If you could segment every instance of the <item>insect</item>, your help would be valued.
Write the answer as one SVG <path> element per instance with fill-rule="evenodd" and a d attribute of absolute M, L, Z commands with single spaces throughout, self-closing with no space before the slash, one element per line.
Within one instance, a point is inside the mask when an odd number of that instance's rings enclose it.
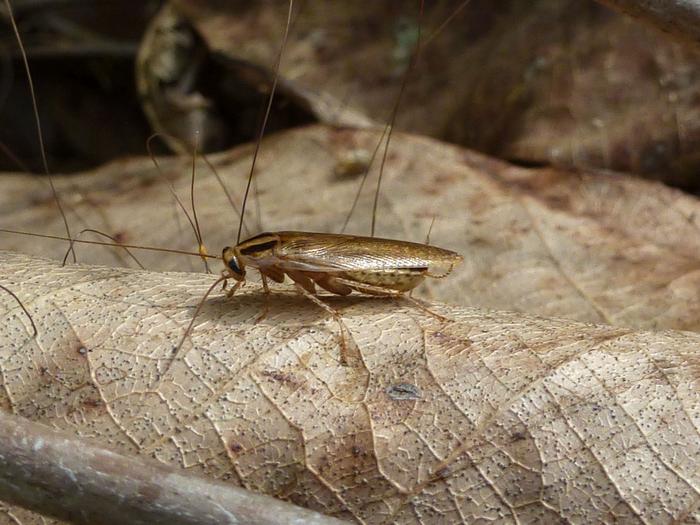
<path fill-rule="evenodd" d="M 231 293 L 246 280 L 246 267 L 252 267 L 260 272 L 265 293 L 269 293 L 267 278 L 282 284 L 287 276 L 293 281 L 297 290 L 330 313 L 341 325 L 341 335 L 344 327 L 338 313 L 317 297 L 317 286 L 333 294 L 344 296 L 354 291 L 371 295 L 388 296 L 402 295 L 418 286 L 426 277 L 441 278 L 446 276 L 463 260 L 462 256 L 454 252 L 433 246 L 397 240 L 336 234 L 287 231 L 260 234 L 232 247 L 223 248 L 222 258 L 226 267 L 223 273 L 225 279 L 233 279 L 237 282 Z M 347 362 L 345 338 L 342 338 L 342 361 Z"/>

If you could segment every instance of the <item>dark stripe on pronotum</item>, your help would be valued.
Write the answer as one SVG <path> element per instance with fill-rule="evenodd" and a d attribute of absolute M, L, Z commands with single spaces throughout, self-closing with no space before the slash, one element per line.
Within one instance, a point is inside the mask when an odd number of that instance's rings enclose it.
<path fill-rule="evenodd" d="M 246 255 L 252 254 L 261 251 L 272 248 L 274 248 L 278 243 L 277 239 L 272 241 L 270 241 L 245 247 L 240 249 L 240 253 Z"/>

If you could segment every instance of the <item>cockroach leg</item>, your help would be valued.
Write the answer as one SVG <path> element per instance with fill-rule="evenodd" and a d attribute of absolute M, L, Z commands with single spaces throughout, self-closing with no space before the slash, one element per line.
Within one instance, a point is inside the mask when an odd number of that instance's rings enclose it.
<path fill-rule="evenodd" d="M 427 313 L 442 322 L 450 322 L 451 320 L 443 316 L 432 311 L 424 305 L 419 300 L 412 297 L 408 294 L 404 292 L 400 292 L 380 287 L 362 283 L 362 284 L 352 281 L 340 278 L 336 279 L 343 284 L 345 284 L 360 292 L 387 297 L 403 298 L 421 310 Z"/>
<path fill-rule="evenodd" d="M 341 347 L 340 358 L 341 365 L 346 366 L 348 365 L 348 349 L 346 335 L 346 331 L 349 332 L 343 321 L 341 316 L 337 311 L 317 297 L 317 296 L 311 293 L 300 284 L 295 281 L 295 286 L 298 292 L 326 311 L 335 319 L 339 326 L 341 339 L 340 342 Z"/>
<path fill-rule="evenodd" d="M 237 281 L 226 293 L 227 298 L 230 299 L 236 292 L 239 288 L 245 284 L 245 281 Z M 228 281 L 224 281 L 225 284 Z"/>
<path fill-rule="evenodd" d="M 191 348 L 185 350 L 180 354 L 185 341 L 192 331 L 195 321 L 202 309 L 206 300 L 215 288 L 221 282 L 231 277 L 226 272 L 222 272 L 222 276 L 215 281 L 208 289 L 199 302 L 191 319 L 178 344 L 173 350 L 172 357 L 168 362 L 163 372 L 158 374 L 156 378 L 156 382 L 153 388 L 157 388 L 160 383 L 168 373 L 175 360 L 184 358 L 187 353 Z M 227 295 L 231 296 L 241 286 L 244 281 L 237 281 Z"/>
<path fill-rule="evenodd" d="M 434 312 L 424 305 L 423 305 L 421 301 L 407 294 L 400 294 L 403 298 L 412 303 L 416 307 L 432 316 L 442 322 L 452 322 L 452 320 L 446 317 L 441 315 Z"/>
<path fill-rule="evenodd" d="M 266 276 L 261 272 L 261 276 L 263 289 L 264 293 L 264 305 L 262 313 L 255 318 L 254 323 L 257 324 L 266 318 L 269 312 L 269 308 L 270 290 L 268 285 Z"/>

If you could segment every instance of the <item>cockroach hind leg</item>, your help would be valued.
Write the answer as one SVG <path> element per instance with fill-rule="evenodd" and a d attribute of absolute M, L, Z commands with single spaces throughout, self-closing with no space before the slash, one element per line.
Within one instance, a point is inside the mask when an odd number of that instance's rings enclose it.
<path fill-rule="evenodd" d="M 359 284 L 355 282 L 344 279 L 338 279 L 342 283 L 350 286 L 357 291 L 381 296 L 398 298 L 403 299 L 411 303 L 418 308 L 442 322 L 452 322 L 454 321 L 431 310 L 418 299 L 414 298 L 409 293 L 395 291 L 367 284 Z"/>
<path fill-rule="evenodd" d="M 349 331 L 338 312 L 319 298 L 312 294 L 301 285 L 295 282 L 295 286 L 298 292 L 329 313 L 337 322 L 340 330 L 340 364 L 343 366 L 349 366 L 349 352 L 346 334 L 350 335 Z"/>
<path fill-rule="evenodd" d="M 433 311 L 422 303 L 419 299 L 414 298 L 408 294 L 401 294 L 400 296 L 421 310 L 427 313 L 442 322 L 448 323 L 449 322 L 454 322 L 454 320 L 446 317 Z"/>

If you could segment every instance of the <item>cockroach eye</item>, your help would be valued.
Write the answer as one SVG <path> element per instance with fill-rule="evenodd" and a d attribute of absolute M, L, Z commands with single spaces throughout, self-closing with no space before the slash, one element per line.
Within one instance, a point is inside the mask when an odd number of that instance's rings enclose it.
<path fill-rule="evenodd" d="M 241 271 L 238 265 L 235 258 L 231 258 L 228 262 L 228 267 L 233 271 L 236 273 L 240 274 L 242 272 Z"/>

